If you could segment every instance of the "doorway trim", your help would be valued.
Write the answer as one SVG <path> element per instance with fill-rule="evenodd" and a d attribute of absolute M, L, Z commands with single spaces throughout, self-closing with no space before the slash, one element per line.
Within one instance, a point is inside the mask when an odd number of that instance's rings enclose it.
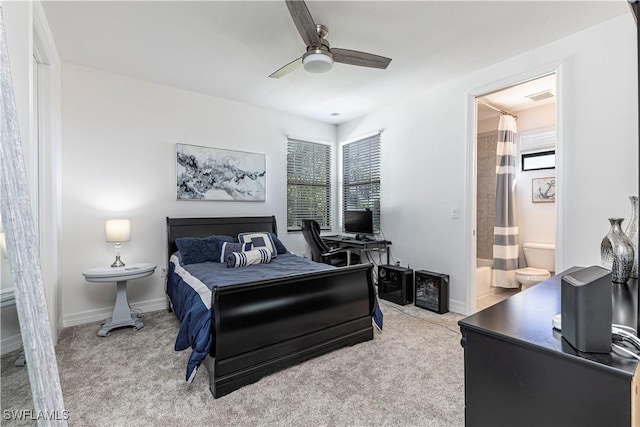
<path fill-rule="evenodd" d="M 465 254 L 467 261 L 467 282 L 465 311 L 467 315 L 474 313 L 476 309 L 476 282 L 475 277 L 477 252 L 476 245 L 477 203 L 476 197 L 477 189 L 477 117 L 476 98 L 483 95 L 494 92 L 526 82 L 548 74 L 556 74 L 556 196 L 555 211 L 556 221 L 555 232 L 556 248 L 555 255 L 556 271 L 564 271 L 564 205 L 563 201 L 564 165 L 565 154 L 564 149 L 564 99 L 563 62 L 556 62 L 526 72 L 501 79 L 486 85 L 475 88 L 467 93 L 467 158 L 465 184 L 465 227 L 467 238 Z"/>
<path fill-rule="evenodd" d="M 36 203 L 38 211 L 34 217 L 39 219 L 35 229 L 38 234 L 41 266 L 53 343 L 55 344 L 62 327 L 59 259 L 60 223 L 60 171 L 59 166 L 61 162 L 61 63 L 49 25 L 42 4 L 38 2 L 33 4 L 33 56 L 37 62 L 37 69 L 31 70 L 37 77 L 37 111 L 33 111 L 32 122 L 37 121 L 37 135 L 32 135 L 37 146 L 32 149 L 39 151 L 39 161 L 35 166 L 38 170 L 38 199 Z"/>

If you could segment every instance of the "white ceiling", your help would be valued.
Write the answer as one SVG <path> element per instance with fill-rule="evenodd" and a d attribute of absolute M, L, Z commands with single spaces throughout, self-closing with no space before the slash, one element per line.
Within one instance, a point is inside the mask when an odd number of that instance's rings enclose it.
<path fill-rule="evenodd" d="M 392 58 L 388 69 L 383 70 L 338 64 L 327 74 L 311 74 L 300 69 L 280 79 L 267 78 L 270 73 L 304 54 L 305 46 L 292 21 L 284 1 L 146 1 L 138 2 L 96 1 L 44 2 L 44 8 L 63 62 L 72 63 L 252 105 L 291 113 L 330 123 L 338 124 L 362 116 L 414 93 L 467 74 L 623 14 L 632 14 L 625 0 L 602 1 L 496 1 L 307 1 L 308 8 L 316 23 L 328 25 L 331 46 L 368 52 Z"/>
<path fill-rule="evenodd" d="M 551 74 L 542 77 L 521 83 L 520 84 L 478 97 L 479 102 L 478 107 L 478 120 L 483 120 L 496 117 L 500 114 L 496 109 L 512 114 L 516 114 L 521 111 L 549 104 L 556 103 L 556 74 Z M 546 92 L 552 96 L 539 100 L 534 100 L 528 97 Z M 495 108 L 493 109 L 488 107 L 487 105 Z"/>
<path fill-rule="evenodd" d="M 536 106 L 544 105 L 548 103 L 555 102 L 556 86 L 556 74 L 551 74 L 546 76 L 525 82 L 519 84 L 499 91 L 494 92 L 485 96 L 479 97 L 480 100 L 486 102 L 490 105 L 510 113 L 514 113 L 523 110 Z M 533 101 L 529 96 L 548 92 L 554 96 L 538 101 Z"/>

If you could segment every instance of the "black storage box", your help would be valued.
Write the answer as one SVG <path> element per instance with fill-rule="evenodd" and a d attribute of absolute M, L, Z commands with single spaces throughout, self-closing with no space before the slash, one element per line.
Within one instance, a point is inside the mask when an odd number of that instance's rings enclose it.
<path fill-rule="evenodd" d="M 415 305 L 440 314 L 447 313 L 449 305 L 449 275 L 422 270 L 415 271 Z"/>

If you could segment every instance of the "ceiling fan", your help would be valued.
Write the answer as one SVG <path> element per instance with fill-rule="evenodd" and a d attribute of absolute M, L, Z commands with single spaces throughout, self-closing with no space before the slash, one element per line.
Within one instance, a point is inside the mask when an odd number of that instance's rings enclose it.
<path fill-rule="evenodd" d="M 306 71 L 314 73 L 321 73 L 329 71 L 332 67 L 334 62 L 381 69 L 386 69 L 390 62 L 390 58 L 353 50 L 337 48 L 331 48 L 326 38 L 329 29 L 323 25 L 315 23 L 304 1 L 298 0 L 286 0 L 285 2 L 298 31 L 307 47 L 305 54 L 274 72 L 268 77 L 275 78 L 280 78 L 294 71 L 302 65 Z"/>

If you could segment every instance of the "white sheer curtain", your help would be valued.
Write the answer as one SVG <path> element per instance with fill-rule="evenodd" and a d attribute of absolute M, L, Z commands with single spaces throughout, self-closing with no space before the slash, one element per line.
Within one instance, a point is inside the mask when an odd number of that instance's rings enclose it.
<path fill-rule="evenodd" d="M 46 304 L 44 288 L 40 266 L 37 241 L 29 197 L 24 160 L 18 125 L 18 117 L 11 75 L 2 5 L 0 1 L 0 209 L 2 213 L 2 227 L 6 236 L 9 262 L 15 287 L 15 297 L 33 400 L 34 410 L 32 415 L 37 421 L 39 426 L 66 426 L 67 412 L 65 410 Z"/>

